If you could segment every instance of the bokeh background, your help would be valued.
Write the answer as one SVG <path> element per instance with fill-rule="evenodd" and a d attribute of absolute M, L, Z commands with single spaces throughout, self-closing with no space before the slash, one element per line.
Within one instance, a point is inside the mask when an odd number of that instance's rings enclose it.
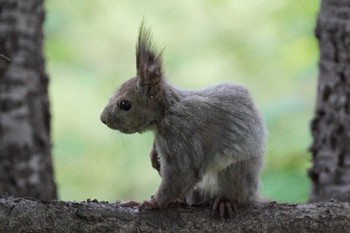
<path fill-rule="evenodd" d="M 263 177 L 262 196 L 268 199 L 286 202 L 306 202 L 310 188 L 307 172 L 312 157 L 307 150 L 311 143 L 309 124 L 314 112 L 317 78 L 318 46 L 313 34 L 319 5 L 318 0 L 246 0 L 242 1 L 226 0 L 180 0 L 158 1 L 114 0 L 86 0 L 82 1 L 60 0 L 46 0 L 45 49 L 48 71 L 51 80 L 50 87 L 54 164 L 60 199 L 81 201 L 88 198 L 111 201 L 122 199 L 144 200 L 155 192 L 160 180 L 156 171 L 151 168 L 149 154 L 152 144 L 152 133 L 125 135 L 109 129 L 99 121 L 100 114 L 115 88 L 126 80 L 135 75 L 135 47 L 138 28 L 143 17 L 153 29 L 154 39 L 160 48 L 165 47 L 164 59 L 169 81 L 180 88 L 195 89 L 223 82 L 234 82 L 246 85 L 251 91 L 264 116 L 269 133 Z"/>

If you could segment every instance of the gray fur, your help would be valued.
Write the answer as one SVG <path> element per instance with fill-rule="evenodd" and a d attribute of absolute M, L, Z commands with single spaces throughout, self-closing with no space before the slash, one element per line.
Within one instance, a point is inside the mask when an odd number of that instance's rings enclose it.
<path fill-rule="evenodd" d="M 258 111 L 246 88 L 240 85 L 229 83 L 222 84 L 202 90 L 190 91 L 181 90 L 167 83 L 164 79 L 161 54 L 152 48 L 150 30 L 145 30 L 143 24 L 140 29 L 137 47 L 137 76 L 127 81 L 114 93 L 101 116 L 101 120 L 111 128 L 126 133 L 142 132 L 146 130 L 153 130 L 155 137 L 155 149 L 158 153 L 162 180 L 158 190 L 151 201 L 159 207 L 163 207 L 174 200 L 186 198 L 189 204 L 207 203 L 214 198 L 222 198 L 243 205 L 251 203 L 257 200 L 260 180 L 260 172 L 263 162 L 265 130 L 262 120 Z M 128 112 L 119 108 L 123 99 L 132 102 L 132 107 Z"/>

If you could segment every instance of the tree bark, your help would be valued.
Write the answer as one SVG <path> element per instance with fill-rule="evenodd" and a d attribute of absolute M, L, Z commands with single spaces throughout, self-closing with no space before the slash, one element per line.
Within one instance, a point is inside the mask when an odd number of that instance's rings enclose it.
<path fill-rule="evenodd" d="M 312 181 L 312 191 L 310 201 L 328 200 L 333 198 L 344 201 L 350 201 L 350 92 L 350 2 L 346 0 L 323 0 L 320 11 L 315 32 L 319 42 L 320 52 L 319 77 L 317 103 L 315 116 L 311 125 L 313 140 L 311 151 L 313 155 L 313 166 L 309 171 L 309 175 Z"/>
<path fill-rule="evenodd" d="M 350 229 L 350 204 L 336 202 L 293 205 L 272 203 L 258 204 L 257 206 L 245 209 L 239 209 L 235 217 L 230 220 L 222 220 L 212 215 L 208 208 L 194 207 L 172 207 L 162 211 L 150 210 L 140 212 L 136 209 L 126 208 L 103 202 L 91 201 L 78 203 L 74 202 L 61 202 L 57 201 L 47 202 L 16 198 L 9 196 L 0 196 L 0 232 L 153 232 L 250 232 L 279 232 L 318 232 L 345 232 Z"/>
<path fill-rule="evenodd" d="M 0 79 L 6 71 L 9 65 L 11 60 L 9 58 L 2 54 L 0 54 Z"/>
<path fill-rule="evenodd" d="M 28 196 L 48 200 L 56 198 L 56 189 L 53 179 L 53 172 L 51 158 L 50 123 L 49 104 L 47 89 L 48 84 L 43 55 L 43 23 L 44 17 L 43 0 L 0 0 L 0 53 L 12 58 L 8 69 L 0 76 L 0 192 L 7 192 L 19 196 Z"/>

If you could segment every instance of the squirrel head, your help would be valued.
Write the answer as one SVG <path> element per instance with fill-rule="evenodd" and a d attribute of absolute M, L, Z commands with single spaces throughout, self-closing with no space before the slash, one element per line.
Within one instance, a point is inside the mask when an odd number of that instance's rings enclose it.
<path fill-rule="evenodd" d="M 138 40 L 136 47 L 136 61 L 137 75 L 124 83 L 115 91 L 101 115 L 101 121 L 109 127 L 120 131 L 124 133 L 129 133 L 142 132 L 152 127 L 155 122 L 161 118 L 165 108 L 164 81 L 162 63 L 162 52 L 154 48 L 150 29 L 145 27 L 142 21 L 139 31 Z"/>

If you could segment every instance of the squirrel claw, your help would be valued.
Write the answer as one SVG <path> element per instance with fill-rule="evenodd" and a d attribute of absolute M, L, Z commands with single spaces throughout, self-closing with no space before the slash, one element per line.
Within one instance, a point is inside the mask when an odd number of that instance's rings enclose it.
<path fill-rule="evenodd" d="M 134 208 L 140 205 L 140 203 L 135 201 L 117 201 L 116 204 L 121 206 L 123 207 Z"/>
<path fill-rule="evenodd" d="M 227 214 L 230 219 L 232 219 L 237 211 L 237 203 L 234 201 L 230 201 L 219 198 L 215 198 L 212 203 L 211 206 L 212 211 L 214 212 L 218 211 L 220 216 L 223 219 L 225 217 L 225 213 Z"/>
<path fill-rule="evenodd" d="M 146 200 L 140 204 L 139 203 L 138 208 L 139 210 L 152 209 L 159 209 L 159 206 L 152 200 L 154 199 L 149 199 L 151 200 Z"/>

